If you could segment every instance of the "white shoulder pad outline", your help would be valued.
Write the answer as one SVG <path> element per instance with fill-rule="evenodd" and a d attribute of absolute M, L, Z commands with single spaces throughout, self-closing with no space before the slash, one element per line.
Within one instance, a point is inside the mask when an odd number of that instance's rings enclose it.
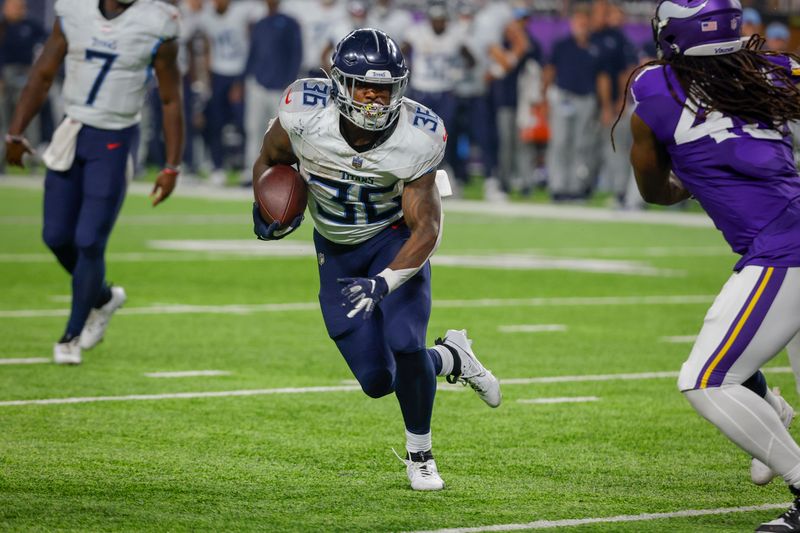
<path fill-rule="evenodd" d="M 633 99 L 637 104 L 640 102 L 640 98 L 637 96 L 636 89 L 640 86 L 645 75 L 652 75 L 649 73 L 656 71 L 662 71 L 667 66 L 663 65 L 652 65 L 643 69 L 637 74 L 633 80 L 630 85 L 630 93 Z"/>
<path fill-rule="evenodd" d="M 284 92 L 280 104 L 280 109 L 282 113 L 306 113 L 312 111 L 317 111 L 325 108 L 332 103 L 332 85 L 329 79 L 323 78 L 301 78 L 292 83 Z"/>
<path fill-rule="evenodd" d="M 443 159 L 447 140 L 447 131 L 441 118 L 428 108 L 410 99 L 404 99 L 406 110 L 405 125 L 410 135 L 408 148 L 421 156 L 418 163 L 414 165 L 413 174 L 410 178 L 403 181 L 413 181 L 430 172 L 434 172 Z"/>
<path fill-rule="evenodd" d="M 166 41 L 178 38 L 180 31 L 180 25 L 181 19 L 180 12 L 177 6 L 170 4 L 163 0 L 155 0 L 151 2 L 154 6 L 156 14 L 156 20 L 162 22 L 159 32 L 158 37 L 162 40 Z"/>
<path fill-rule="evenodd" d="M 80 10 L 75 8 L 83 7 L 83 5 L 80 1 L 76 2 L 75 0 L 56 0 L 54 4 L 54 12 L 57 18 L 65 17 L 71 15 L 81 16 Z M 96 3 L 90 3 L 91 5 L 96 6 Z"/>
<path fill-rule="evenodd" d="M 439 143 L 445 143 L 447 139 L 446 126 L 440 117 L 429 108 L 413 100 L 405 98 L 402 104 L 406 106 L 407 114 L 407 119 L 413 130 L 418 130 L 425 133 L 427 137 Z"/>

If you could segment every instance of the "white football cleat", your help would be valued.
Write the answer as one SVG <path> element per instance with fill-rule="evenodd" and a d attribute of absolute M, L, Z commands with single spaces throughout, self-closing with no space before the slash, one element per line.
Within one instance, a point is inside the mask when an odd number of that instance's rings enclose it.
<path fill-rule="evenodd" d="M 81 354 L 80 337 L 76 337 L 67 342 L 59 343 L 54 344 L 53 357 L 54 364 L 65 364 L 76 365 L 81 364 L 82 360 Z"/>
<path fill-rule="evenodd" d="M 466 330 L 448 330 L 443 340 L 438 338 L 435 344 L 444 346 L 460 358 L 461 364 L 460 371 L 447 376 L 447 381 L 451 383 L 458 381 L 471 386 L 485 403 L 494 408 L 498 407 L 502 400 L 502 396 L 499 382 L 495 376 L 479 362 L 471 348 L 472 341 L 466 336 Z"/>
<path fill-rule="evenodd" d="M 93 308 L 88 317 L 80 336 L 80 349 L 88 350 L 94 347 L 103 340 L 107 327 L 114 312 L 125 304 L 127 298 L 123 287 L 111 286 L 111 298 L 106 304 L 99 308 Z"/>
<path fill-rule="evenodd" d="M 414 453 L 408 453 L 405 459 L 401 457 L 395 452 L 395 455 L 406 465 L 407 475 L 412 489 L 419 491 L 435 491 L 444 489 L 445 484 L 440 476 L 434 459 L 430 450 L 422 452 Z"/>
<path fill-rule="evenodd" d="M 768 485 L 778 474 L 765 464 L 756 458 L 752 458 L 750 468 L 751 481 L 757 485 Z M 794 410 L 780 394 L 779 390 L 777 387 L 772 390 L 772 394 L 776 397 L 780 405 L 780 409 L 778 414 L 785 427 L 788 429 L 794 417 Z"/>

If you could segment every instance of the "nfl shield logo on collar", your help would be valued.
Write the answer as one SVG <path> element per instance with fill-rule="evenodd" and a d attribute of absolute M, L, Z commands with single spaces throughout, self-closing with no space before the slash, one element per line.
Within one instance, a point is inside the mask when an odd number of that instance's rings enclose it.
<path fill-rule="evenodd" d="M 363 165 L 364 160 L 360 157 L 359 156 L 355 156 L 352 161 L 352 164 L 353 168 L 357 169 L 361 169 Z"/>

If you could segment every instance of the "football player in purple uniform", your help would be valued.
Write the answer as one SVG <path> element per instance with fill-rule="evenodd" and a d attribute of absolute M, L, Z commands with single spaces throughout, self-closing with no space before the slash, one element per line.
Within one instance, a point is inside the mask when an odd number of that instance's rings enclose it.
<path fill-rule="evenodd" d="M 800 448 L 787 430 L 794 410 L 777 393 L 769 391 L 759 368 L 777 355 L 800 330 L 800 177 L 794 163 L 787 121 L 800 119 L 800 62 L 796 56 L 761 52 L 762 39 L 741 40 L 742 9 L 738 0 L 660 0 L 652 23 L 659 59 L 646 64 L 635 75 L 631 88 L 636 107 L 631 121 L 634 140 L 631 158 L 640 192 L 647 202 L 670 205 L 692 196 L 698 200 L 740 259 L 706 316 L 690 356 L 681 369 L 678 386 L 695 410 L 754 458 L 750 474 L 757 483 L 768 483 L 776 474 L 784 478 L 796 501 L 780 518 L 759 526 L 759 532 L 800 532 Z"/>

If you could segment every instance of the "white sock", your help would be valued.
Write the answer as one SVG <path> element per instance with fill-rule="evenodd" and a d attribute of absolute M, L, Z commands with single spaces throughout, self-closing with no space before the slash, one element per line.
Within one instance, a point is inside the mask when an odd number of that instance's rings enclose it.
<path fill-rule="evenodd" d="M 406 430 L 406 437 L 407 441 L 406 448 L 409 453 L 417 453 L 431 450 L 432 446 L 431 431 L 423 435 L 414 434 Z"/>
<path fill-rule="evenodd" d="M 783 425 L 775 410 L 767 401 L 740 384 L 720 387 L 685 391 L 684 395 L 697 412 L 713 424 L 732 441 L 752 456 L 758 459 L 782 476 L 788 484 L 800 488 L 800 448 Z"/>
<path fill-rule="evenodd" d="M 453 371 L 454 362 L 452 354 L 447 348 L 441 345 L 437 345 L 431 348 L 437 351 L 441 357 L 442 363 L 442 368 L 438 375 L 441 376 L 446 376 L 450 375 Z"/>

